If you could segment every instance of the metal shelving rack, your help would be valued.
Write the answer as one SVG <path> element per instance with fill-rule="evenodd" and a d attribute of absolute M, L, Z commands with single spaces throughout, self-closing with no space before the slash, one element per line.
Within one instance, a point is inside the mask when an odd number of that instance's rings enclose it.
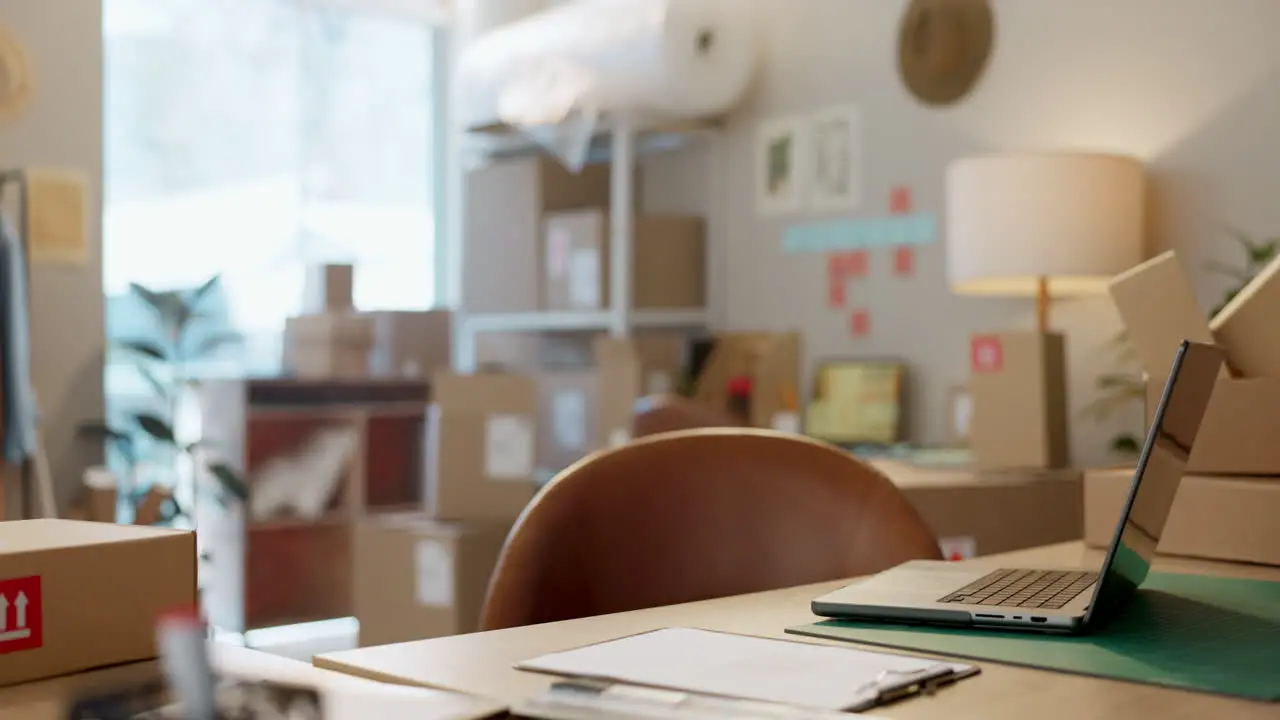
<path fill-rule="evenodd" d="M 663 310 L 638 310 L 632 307 L 631 263 L 634 234 L 633 222 L 635 166 L 639 155 L 681 149 L 694 135 L 713 131 L 721 125 L 719 119 L 672 122 L 640 122 L 633 118 L 616 117 L 592 139 L 588 155 L 590 161 L 610 160 L 610 217 L 609 239 L 610 267 L 608 309 L 596 311 L 535 311 L 467 314 L 464 310 L 457 313 L 456 366 L 463 372 L 475 371 L 477 335 L 486 332 L 607 331 L 613 337 L 626 338 L 637 328 L 694 329 L 704 327 L 707 321 L 707 308 Z M 527 136 L 506 126 L 487 126 L 471 132 L 489 138 L 490 146 L 486 153 L 490 157 L 510 157 L 542 151 Z M 465 258 L 465 236 L 462 251 Z"/>

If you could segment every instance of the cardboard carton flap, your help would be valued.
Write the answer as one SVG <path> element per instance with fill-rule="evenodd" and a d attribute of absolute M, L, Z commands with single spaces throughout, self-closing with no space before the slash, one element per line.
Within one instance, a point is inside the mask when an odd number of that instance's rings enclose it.
<path fill-rule="evenodd" d="M 1275 331 L 1277 318 L 1280 318 L 1280 257 L 1277 257 L 1258 273 L 1209 323 L 1214 337 L 1227 353 L 1229 363 L 1241 376 L 1280 378 L 1280 334 Z"/>
<path fill-rule="evenodd" d="M 46 550 L 55 550 L 90 545 L 138 541 L 178 535 L 190 534 L 190 531 L 161 528 L 86 521 L 55 519 L 31 519 L 0 523 L 0 554 L 19 553 Z"/>
<path fill-rule="evenodd" d="M 1126 330 L 1129 341 L 1135 348 L 1142 368 L 1151 378 L 1162 379 L 1168 376 L 1177 348 L 1184 339 L 1204 343 L 1215 342 L 1208 321 L 1195 296 L 1189 276 L 1174 252 L 1169 251 L 1136 266 L 1116 276 L 1109 284 L 1109 290 Z"/>

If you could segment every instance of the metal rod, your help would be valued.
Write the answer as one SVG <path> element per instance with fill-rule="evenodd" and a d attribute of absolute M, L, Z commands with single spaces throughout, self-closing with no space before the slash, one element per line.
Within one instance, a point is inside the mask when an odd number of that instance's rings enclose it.
<path fill-rule="evenodd" d="M 627 117 L 618 117 L 612 133 L 610 176 L 609 297 L 610 333 L 613 337 L 624 338 L 631 334 L 632 294 L 631 284 L 633 253 L 633 234 L 635 143 L 635 129 Z"/>

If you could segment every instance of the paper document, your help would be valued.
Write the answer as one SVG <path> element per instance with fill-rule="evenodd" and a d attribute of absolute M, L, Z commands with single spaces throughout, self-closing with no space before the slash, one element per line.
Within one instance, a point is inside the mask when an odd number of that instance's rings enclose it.
<path fill-rule="evenodd" d="M 517 664 L 517 669 L 775 703 L 829 710 L 855 710 L 873 706 L 890 689 L 934 678 L 960 678 L 978 672 L 975 666 L 849 648 L 753 637 L 686 628 L 668 628 L 540 657 Z"/>

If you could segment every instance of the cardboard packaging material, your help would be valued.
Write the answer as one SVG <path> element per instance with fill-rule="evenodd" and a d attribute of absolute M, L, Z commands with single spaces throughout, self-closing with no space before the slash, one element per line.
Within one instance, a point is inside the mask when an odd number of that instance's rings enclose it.
<path fill-rule="evenodd" d="M 311 266 L 307 270 L 304 281 L 304 290 L 303 313 L 308 314 L 347 313 L 353 310 L 354 267 L 348 264 L 323 264 Z"/>
<path fill-rule="evenodd" d="M 537 376 L 539 401 L 537 467 L 554 471 L 562 470 L 601 446 L 597 416 L 600 405 L 598 378 L 595 368 L 546 370 Z"/>
<path fill-rule="evenodd" d="M 368 376 L 370 354 L 373 344 L 373 324 L 370 318 L 361 315 L 334 313 L 293 317 L 286 320 L 284 340 L 284 367 L 296 377 L 323 379 L 334 378 L 349 379 Z"/>
<path fill-rule="evenodd" d="M 538 403 L 536 382 L 530 377 L 500 373 L 467 375 L 437 373 L 431 382 L 433 398 L 427 422 L 427 479 L 428 505 L 435 518 L 445 520 L 511 520 L 520 514 L 536 492 L 536 422 Z"/>
<path fill-rule="evenodd" d="M 738 377 L 749 377 L 751 386 L 750 426 L 774 429 L 784 424 L 779 419 L 781 415 L 795 415 L 800 377 L 800 336 L 796 333 L 740 332 L 716 335 L 716 344 L 695 383 L 693 398 L 722 409 L 729 406 L 729 382 Z"/>
<path fill-rule="evenodd" d="M 875 460 L 870 463 L 890 478 L 912 504 L 925 522 L 938 537 L 945 558 L 957 560 L 1080 539 L 1083 527 L 1082 473 L 1075 470 L 1029 470 L 982 472 L 964 468 L 924 467 L 896 460 Z"/>
<path fill-rule="evenodd" d="M 1272 362 L 1280 359 L 1280 342 L 1270 319 L 1280 315 L 1280 269 L 1272 262 L 1217 317 L 1207 321 L 1190 294 L 1190 282 L 1173 253 L 1166 253 L 1115 278 L 1111 289 L 1128 335 L 1137 349 L 1147 377 L 1147 416 L 1149 421 L 1160 398 L 1177 345 L 1185 338 L 1205 342 L 1217 342 L 1225 349 L 1229 365 L 1242 377 L 1233 377 L 1226 369 L 1216 384 L 1187 467 L 1189 473 L 1235 475 L 1280 475 L 1280 371 Z"/>
<path fill-rule="evenodd" d="M 355 614 L 359 622 L 359 642 L 361 646 L 381 645 L 478 631 L 479 618 L 491 576 L 511 523 L 439 522 L 418 513 L 366 518 L 358 525 L 355 540 Z"/>
<path fill-rule="evenodd" d="M 1065 349 L 1064 337 L 1060 334 L 1026 331 L 972 336 L 970 345 L 971 367 L 968 386 L 973 406 L 969 430 L 975 465 L 979 470 L 1064 468 L 1068 463 L 1068 448 Z"/>
<path fill-rule="evenodd" d="M 431 310 L 422 312 L 386 311 L 363 313 L 372 322 L 372 350 L 369 356 L 369 374 L 380 377 L 426 378 L 437 372 L 448 371 L 452 365 L 453 316 L 449 310 Z"/>
<path fill-rule="evenodd" d="M 641 214 L 634 217 L 630 283 L 633 307 L 640 309 L 702 308 L 705 304 L 706 251 L 704 223 L 701 218 L 675 215 Z M 542 307 L 549 310 L 598 310 L 609 306 L 611 266 L 608 213 L 599 208 L 551 214 L 545 218 L 543 262 Z"/>
<path fill-rule="evenodd" d="M 1242 376 L 1253 378 L 1280 378 L 1280 333 L 1276 333 L 1276 321 L 1280 308 L 1280 258 L 1276 258 L 1258 273 L 1211 321 L 1209 326 L 1214 338 L 1228 353 L 1232 367 Z"/>
<path fill-rule="evenodd" d="M 1280 565 L 1280 484 L 1274 477 L 1229 477 L 1188 474 L 1183 477 L 1156 551 L 1162 554 L 1208 559 Z M 1092 547 L 1107 547 L 1112 540 L 1135 473 L 1133 468 L 1088 470 L 1084 481 L 1085 523 L 1084 540 Z"/>
<path fill-rule="evenodd" d="M 1135 349 L 1144 370 L 1153 378 L 1159 378 L 1161 382 L 1167 377 L 1177 350 L 1183 340 L 1207 343 L 1215 342 L 1208 321 L 1198 303 L 1188 275 L 1172 250 L 1147 261 L 1115 277 L 1109 285 L 1109 291 L 1125 326 L 1129 341 Z"/>
<path fill-rule="evenodd" d="M 466 178 L 463 235 L 466 246 L 462 288 L 462 307 L 469 312 L 497 312 L 530 311 L 538 308 L 538 268 L 545 267 L 540 257 L 542 220 L 547 213 L 585 208 L 605 208 L 609 206 L 609 166 L 605 164 L 588 165 L 579 173 L 571 173 L 553 159 L 542 156 L 497 161 L 470 171 Z"/>
<path fill-rule="evenodd" d="M 0 685 L 18 683 L 155 657 L 155 627 L 160 616 L 176 609 L 187 610 L 196 607 L 196 550 L 194 533 L 95 522 L 43 519 L 0 522 L 0 607 L 5 629 L 0 632 Z"/>

